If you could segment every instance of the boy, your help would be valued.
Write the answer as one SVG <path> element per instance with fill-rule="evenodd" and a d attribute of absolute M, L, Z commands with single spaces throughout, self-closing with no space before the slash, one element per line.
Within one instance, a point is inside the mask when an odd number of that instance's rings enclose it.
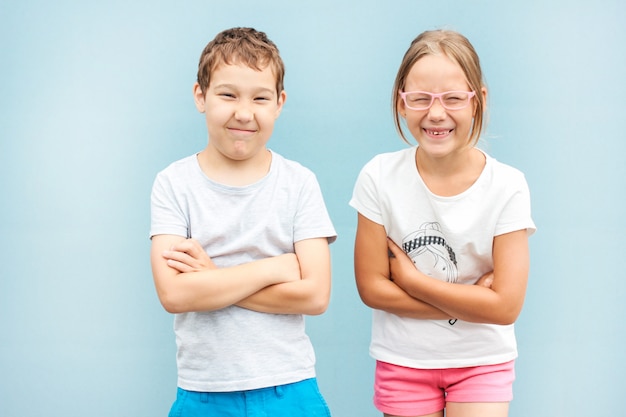
<path fill-rule="evenodd" d="M 157 294 L 164 308 L 175 315 L 174 327 L 177 341 L 178 394 L 169 416 L 330 416 L 329 410 L 318 389 L 315 376 L 313 348 L 305 332 L 303 315 L 323 314 L 329 302 L 331 270 L 329 244 L 337 238 L 314 173 L 265 148 L 287 96 L 283 88 L 284 66 L 276 45 L 263 33 L 250 28 L 234 28 L 222 32 L 206 46 L 200 58 L 198 79 L 193 88 L 196 108 L 205 115 L 209 143 L 203 151 L 174 163 L 157 175 L 151 195 L 151 262 Z"/>

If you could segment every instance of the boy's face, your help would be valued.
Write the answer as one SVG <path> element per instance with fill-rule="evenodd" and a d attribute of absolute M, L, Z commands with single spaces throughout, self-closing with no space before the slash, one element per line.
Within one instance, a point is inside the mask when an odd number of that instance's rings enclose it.
<path fill-rule="evenodd" d="M 205 115 L 209 139 L 209 149 L 217 151 L 217 155 L 232 161 L 246 161 L 262 156 L 266 144 L 271 136 L 275 121 L 279 116 L 286 97 L 285 92 L 276 93 L 276 79 L 270 67 L 266 67 L 260 72 L 245 65 L 235 64 L 231 65 L 221 64 L 213 71 L 207 91 L 203 92 L 198 84 L 194 84 L 194 96 L 197 109 Z"/>

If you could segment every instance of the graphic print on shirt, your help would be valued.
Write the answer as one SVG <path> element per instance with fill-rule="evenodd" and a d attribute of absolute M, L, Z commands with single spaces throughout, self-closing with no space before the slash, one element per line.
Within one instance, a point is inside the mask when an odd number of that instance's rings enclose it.
<path fill-rule="evenodd" d="M 430 222 L 428 223 L 423 223 L 418 230 L 404 237 L 402 241 L 402 247 L 404 251 L 409 257 L 419 271 L 429 276 L 451 283 L 456 283 L 458 279 L 458 273 L 456 257 L 454 251 L 447 243 L 440 226 L 438 222 Z M 450 319 L 448 324 L 455 325 L 457 319 Z"/>
<path fill-rule="evenodd" d="M 404 251 L 411 259 L 419 271 L 425 274 L 441 280 L 452 283 L 457 283 L 458 275 L 456 256 L 453 250 L 447 243 L 440 226 L 438 222 L 430 222 L 428 223 L 423 223 L 418 230 L 404 237 L 402 241 L 402 247 Z"/>

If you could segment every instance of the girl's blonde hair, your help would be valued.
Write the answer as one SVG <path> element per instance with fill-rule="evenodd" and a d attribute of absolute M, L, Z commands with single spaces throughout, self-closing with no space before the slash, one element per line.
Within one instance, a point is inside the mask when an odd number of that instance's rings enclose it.
<path fill-rule="evenodd" d="M 424 32 L 414 39 L 404 56 L 397 74 L 392 93 L 392 109 L 396 129 L 404 141 L 409 143 L 402 129 L 400 115 L 398 109 L 399 92 L 404 90 L 407 76 L 414 64 L 424 56 L 443 54 L 461 67 L 471 89 L 476 93 L 474 97 L 476 106 L 471 133 L 467 142 L 475 145 L 478 141 L 482 132 L 486 109 L 486 101 L 482 91 L 485 85 L 480 64 L 479 58 L 474 48 L 467 38 L 457 32 L 449 30 L 434 30 Z"/>

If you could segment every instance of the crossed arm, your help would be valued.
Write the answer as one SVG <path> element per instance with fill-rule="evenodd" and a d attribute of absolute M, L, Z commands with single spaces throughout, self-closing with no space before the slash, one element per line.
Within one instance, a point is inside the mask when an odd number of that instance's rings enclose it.
<path fill-rule="evenodd" d="M 216 310 L 233 305 L 265 313 L 318 315 L 325 311 L 329 303 L 331 280 L 330 255 L 327 238 L 319 238 L 300 241 L 295 243 L 295 252 L 259 260 L 231 267 L 217 268 L 197 241 L 173 235 L 157 235 L 152 238 L 151 257 L 153 276 L 158 296 L 163 306 L 168 312 L 175 313 Z"/>
<path fill-rule="evenodd" d="M 457 318 L 465 321 L 498 324 L 509 324 L 514 322 L 520 313 L 525 295 L 529 265 L 528 241 L 526 231 L 522 230 L 494 237 L 493 250 L 494 270 L 480 278 L 475 285 L 466 285 L 443 282 L 428 276 L 417 270 L 410 259 L 395 243 L 388 239 L 384 227 L 359 214 L 355 246 L 355 273 L 358 290 L 363 302 L 372 308 L 386 311 L 401 316 L 423 319 L 446 319 Z M 389 250 L 394 256 L 389 259 Z"/>

